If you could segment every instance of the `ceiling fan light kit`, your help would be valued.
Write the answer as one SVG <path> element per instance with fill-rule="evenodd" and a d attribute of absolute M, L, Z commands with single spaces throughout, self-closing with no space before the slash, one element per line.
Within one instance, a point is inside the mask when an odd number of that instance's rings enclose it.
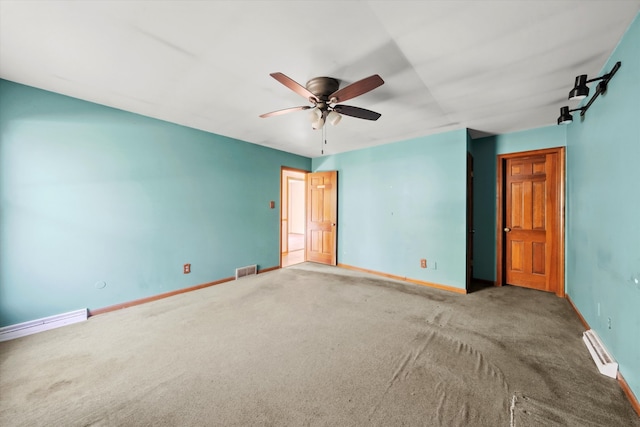
<path fill-rule="evenodd" d="M 589 94 L 589 88 L 586 84 L 592 82 L 599 81 L 594 95 L 585 106 L 573 109 L 571 109 L 567 106 L 561 107 L 561 113 L 557 120 L 557 125 L 568 124 L 574 120 L 570 112 L 580 111 L 580 116 L 584 117 L 587 111 L 600 94 L 606 92 L 608 83 L 621 66 L 621 62 L 619 60 L 614 66 L 610 72 L 602 76 L 593 79 L 587 80 L 588 76 L 586 74 L 577 76 L 575 80 L 574 87 L 569 93 L 568 100 L 581 100 L 586 98 Z"/>
<path fill-rule="evenodd" d="M 375 121 L 382 115 L 380 113 L 353 106 L 341 105 L 337 103 L 351 99 L 375 89 L 385 83 L 379 75 L 373 75 L 340 89 L 340 84 L 337 79 L 329 77 L 317 77 L 309 80 L 305 86 L 299 84 L 284 74 L 278 72 L 269 74 L 285 86 L 307 99 L 313 106 L 303 106 L 274 111 L 259 116 L 263 118 L 284 114 L 296 111 L 311 109 L 309 116 L 313 130 L 322 129 L 327 121 L 334 126 L 339 123 L 343 115 L 351 116 L 356 118 Z"/>
<path fill-rule="evenodd" d="M 322 118 L 322 112 L 319 108 L 315 107 L 313 107 L 310 112 L 309 117 L 312 124 Z"/>
<path fill-rule="evenodd" d="M 312 123 L 312 129 L 315 130 L 321 129 L 324 125 L 324 120 L 322 117 Z"/>
<path fill-rule="evenodd" d="M 340 121 L 342 117 L 340 114 L 335 111 L 330 111 L 327 116 L 327 119 L 330 124 L 334 126 L 338 124 Z"/>

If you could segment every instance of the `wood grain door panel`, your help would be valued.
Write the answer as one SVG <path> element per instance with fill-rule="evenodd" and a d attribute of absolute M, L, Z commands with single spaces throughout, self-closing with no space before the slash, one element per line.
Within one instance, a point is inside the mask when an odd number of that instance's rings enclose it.
<path fill-rule="evenodd" d="M 546 233 L 524 233 L 512 231 L 506 241 L 507 262 L 506 271 L 506 280 L 508 284 L 513 284 L 542 290 L 546 290 L 547 283 L 546 272 L 547 274 L 546 261 Z"/>
<path fill-rule="evenodd" d="M 499 162 L 499 208 L 502 213 L 499 219 L 499 237 L 498 284 L 504 283 L 552 292 L 560 295 L 564 293 L 562 276 L 564 259 L 561 253 L 562 249 L 562 183 L 563 149 L 551 149 L 533 152 L 501 156 Z"/>
<path fill-rule="evenodd" d="M 546 155 L 507 159 L 506 164 L 506 220 L 506 257 L 506 283 L 543 290 L 547 289 L 548 283 L 545 252 L 548 243 L 547 222 L 547 210 L 551 210 L 554 206 L 548 206 L 547 190 Z"/>
<path fill-rule="evenodd" d="M 311 173 L 307 174 L 307 233 L 306 260 L 331 265 L 337 265 L 336 247 L 337 217 L 337 171 Z"/>

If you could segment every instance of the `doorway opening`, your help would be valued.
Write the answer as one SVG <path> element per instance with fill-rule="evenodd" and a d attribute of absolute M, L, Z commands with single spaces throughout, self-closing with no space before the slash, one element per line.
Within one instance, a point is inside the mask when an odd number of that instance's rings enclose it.
<path fill-rule="evenodd" d="M 285 267 L 306 261 L 305 255 L 306 235 L 306 215 L 305 211 L 306 201 L 306 171 L 287 168 L 283 167 L 281 173 L 281 210 L 280 214 L 281 234 L 281 267 Z"/>
<path fill-rule="evenodd" d="M 467 268 L 466 275 L 466 288 L 467 292 L 472 292 L 473 270 L 473 250 L 474 234 L 475 232 L 473 224 L 473 194 L 474 183 L 473 181 L 474 175 L 473 156 L 469 151 L 467 154 L 467 198 L 466 203 L 467 213 L 467 249 L 466 256 L 467 254 L 466 264 Z"/>

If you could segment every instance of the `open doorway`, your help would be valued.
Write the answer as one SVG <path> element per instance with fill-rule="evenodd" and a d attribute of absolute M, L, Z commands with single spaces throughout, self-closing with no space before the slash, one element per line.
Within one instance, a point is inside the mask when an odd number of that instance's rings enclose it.
<path fill-rule="evenodd" d="M 306 226 L 306 216 L 305 212 L 306 200 L 306 188 L 305 186 L 306 172 L 300 170 L 285 168 L 283 166 L 281 174 L 281 210 L 280 214 L 281 224 L 281 267 L 285 267 L 304 262 L 305 258 Z"/>

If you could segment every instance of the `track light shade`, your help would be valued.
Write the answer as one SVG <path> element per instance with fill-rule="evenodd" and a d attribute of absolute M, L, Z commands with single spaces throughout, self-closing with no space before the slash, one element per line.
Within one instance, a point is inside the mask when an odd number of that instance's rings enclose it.
<path fill-rule="evenodd" d="M 574 87 L 569 93 L 568 100 L 581 100 L 585 98 L 589 95 L 589 89 L 587 85 L 586 86 L 587 80 L 587 75 L 580 75 L 576 77 Z"/>
<path fill-rule="evenodd" d="M 330 124 L 334 126 L 338 124 L 340 121 L 342 116 L 338 113 L 334 111 L 330 111 L 327 116 L 327 120 Z"/>
<path fill-rule="evenodd" d="M 573 119 L 573 118 L 569 111 L 569 107 L 565 106 L 561 107 L 560 111 L 561 113 L 557 120 L 557 124 L 559 125 L 572 123 Z"/>

